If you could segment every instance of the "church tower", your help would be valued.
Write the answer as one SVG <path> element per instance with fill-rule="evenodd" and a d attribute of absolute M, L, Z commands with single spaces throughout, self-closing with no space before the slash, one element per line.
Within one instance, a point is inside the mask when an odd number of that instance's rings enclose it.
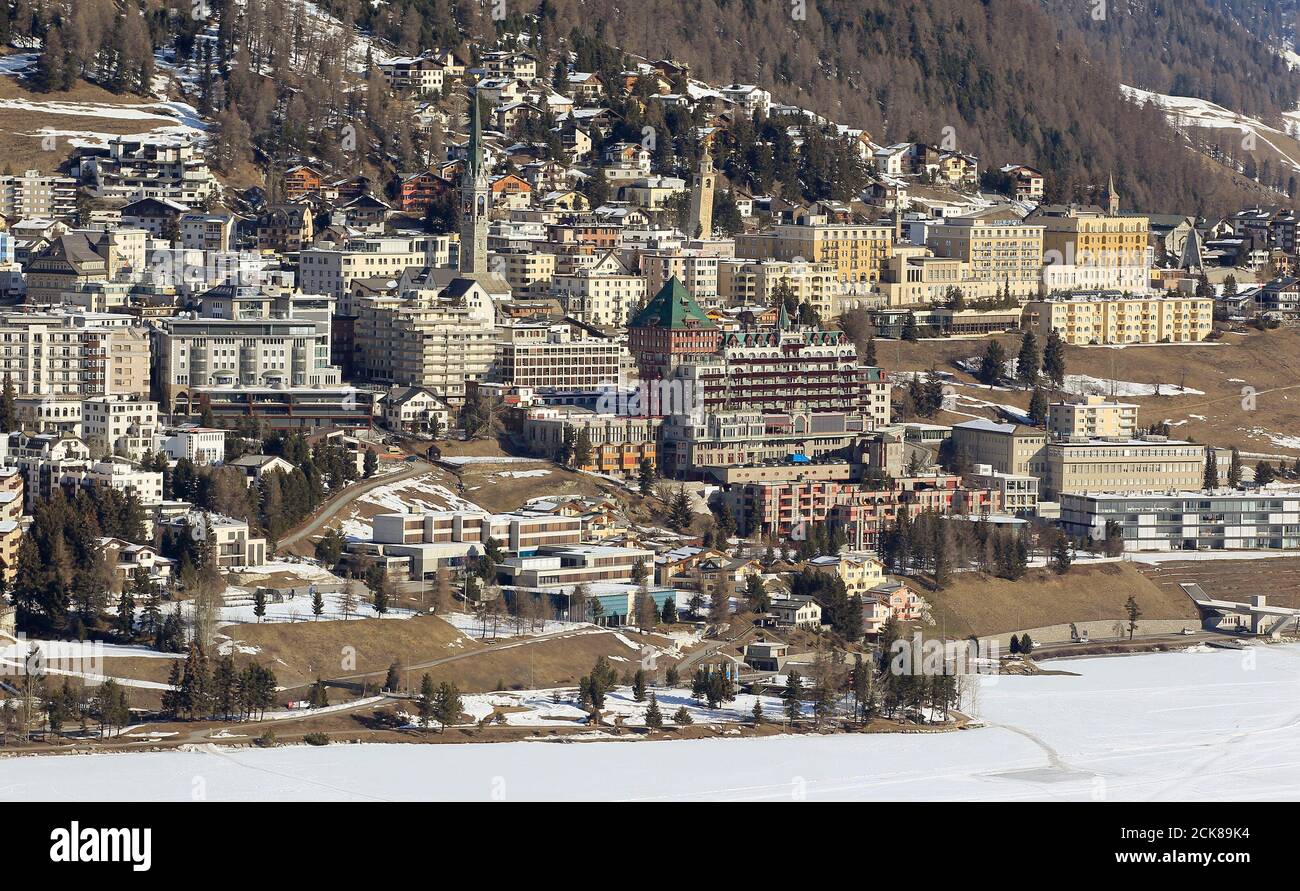
<path fill-rule="evenodd" d="M 470 131 L 466 163 L 460 186 L 462 219 L 460 232 L 459 269 L 463 274 L 484 274 L 488 273 L 487 252 L 487 229 L 490 204 L 490 190 L 484 163 L 479 103 L 476 88 L 470 92 Z"/>
<path fill-rule="evenodd" d="M 1115 217 L 1119 215 L 1120 207 L 1120 199 L 1114 183 L 1113 173 L 1109 179 L 1106 196 L 1108 216 Z"/>
<path fill-rule="evenodd" d="M 688 239 L 698 238 L 704 240 L 710 239 L 712 232 L 712 211 L 716 180 L 716 174 L 712 164 L 711 155 L 707 147 L 702 152 L 698 170 L 692 177 L 692 192 L 690 218 L 686 235 Z"/>

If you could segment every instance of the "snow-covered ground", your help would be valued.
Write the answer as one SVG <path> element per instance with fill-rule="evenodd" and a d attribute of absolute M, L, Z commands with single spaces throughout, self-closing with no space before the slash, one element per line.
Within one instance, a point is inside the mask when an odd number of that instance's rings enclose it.
<path fill-rule="evenodd" d="M 369 745 L 228 750 L 214 745 L 183 752 L 18 758 L 0 760 L 0 798 L 63 800 L 190 800 L 193 776 L 204 775 L 209 797 L 224 800 L 422 800 L 426 799 L 773 800 L 1215 800 L 1300 798 L 1300 645 L 1284 645 L 1234 652 L 1223 649 L 1051 662 L 1050 667 L 1079 673 L 1075 676 L 1002 677 L 979 690 L 977 708 L 989 727 L 952 733 L 806 736 L 634 743 L 606 740 L 595 730 L 587 742 L 570 744 L 531 742 L 443 746 Z"/>

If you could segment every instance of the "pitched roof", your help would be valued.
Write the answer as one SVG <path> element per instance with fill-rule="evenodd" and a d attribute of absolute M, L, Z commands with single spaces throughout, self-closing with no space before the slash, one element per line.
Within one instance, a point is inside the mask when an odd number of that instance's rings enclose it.
<path fill-rule="evenodd" d="M 656 327 L 674 329 L 687 327 L 689 321 L 694 323 L 691 327 L 713 329 L 717 327 L 696 302 L 681 281 L 674 275 L 633 319 L 629 327 L 651 328 Z"/>

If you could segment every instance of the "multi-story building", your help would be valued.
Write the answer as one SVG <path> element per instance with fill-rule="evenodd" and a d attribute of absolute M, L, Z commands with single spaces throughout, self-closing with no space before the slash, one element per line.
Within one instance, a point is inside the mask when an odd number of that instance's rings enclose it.
<path fill-rule="evenodd" d="M 445 235 L 407 236 L 377 236 L 350 239 L 342 249 L 311 248 L 300 252 L 299 259 L 300 287 L 307 293 L 331 295 L 338 300 L 338 313 L 345 315 L 355 315 L 350 286 L 354 279 L 380 277 L 399 278 L 408 267 L 422 268 L 446 266 L 450 263 L 450 237 Z"/>
<path fill-rule="evenodd" d="M 648 460 L 657 467 L 657 438 L 663 419 L 658 417 L 595 412 L 577 407 L 541 407 L 527 410 L 520 421 L 518 435 L 524 447 L 531 452 L 555 459 L 569 438 L 584 435 L 590 446 L 590 459 L 577 469 L 600 473 L 636 477 L 642 460 Z"/>
<path fill-rule="evenodd" d="M 777 224 L 771 232 L 736 235 L 736 257 L 759 260 L 772 259 L 788 262 L 800 260 L 816 264 L 827 263 L 833 265 L 840 282 L 879 282 L 895 236 L 893 226 L 829 222 L 824 215 L 807 214 L 790 223 Z"/>
<path fill-rule="evenodd" d="M 70 219 L 75 215 L 77 181 L 72 177 L 44 174 L 37 170 L 29 170 L 20 175 L 14 174 L 0 176 L 0 216 L 15 219 Z"/>
<path fill-rule="evenodd" d="M 863 413 L 872 419 L 872 429 L 889 424 L 889 385 L 880 368 L 860 364 L 855 345 L 843 331 L 791 325 L 782 305 L 776 328 L 753 328 L 724 334 L 717 354 L 700 357 L 678 367 L 674 378 L 702 397 L 704 411 L 725 411 L 747 409 L 796 413 L 801 412 L 846 411 Z"/>
<path fill-rule="evenodd" d="M 962 261 L 966 266 L 965 280 L 978 288 L 993 288 L 1009 292 L 1016 297 L 1025 298 L 1039 294 L 1043 259 L 1044 226 L 1038 224 L 984 217 L 956 217 L 929 228 L 926 245 L 938 256 Z"/>
<path fill-rule="evenodd" d="M 457 277 L 443 290 L 415 290 L 401 296 L 376 296 L 361 301 L 356 326 L 356 353 L 353 361 L 359 374 L 369 381 L 391 385 L 426 388 L 442 399 L 458 402 L 465 398 L 467 383 L 484 379 L 496 358 L 496 332 L 491 298 L 476 280 Z"/>
<path fill-rule="evenodd" d="M 23 395 L 64 396 L 131 395 L 145 398 L 149 392 L 150 346 L 148 333 L 131 316 L 57 310 L 46 312 L 0 312 L 0 378 L 10 377 L 17 393 Z"/>
<path fill-rule="evenodd" d="M 1027 220 L 1043 226 L 1044 290 L 1088 289 L 1146 291 L 1149 287 L 1154 248 L 1149 244 L 1150 226 L 1148 217 L 1132 215 L 1118 216 L 1118 196 L 1114 194 L 1112 183 L 1108 210 L 1093 206 L 1040 206 Z"/>
<path fill-rule="evenodd" d="M 1137 296 L 1114 292 L 1097 292 L 1068 295 L 1029 302 L 1025 308 L 1027 324 L 1043 340 L 1054 330 L 1064 342 L 1073 345 L 1175 342 L 1202 342 L 1213 330 L 1214 299 L 1174 293 Z"/>
<path fill-rule="evenodd" d="M 699 251 L 682 249 L 670 251 L 666 250 L 645 252 L 640 255 L 641 269 L 646 279 L 646 293 L 656 293 L 669 281 L 675 277 L 682 281 L 696 299 L 708 304 L 720 296 L 720 258 L 716 255 Z"/>
<path fill-rule="evenodd" d="M 850 447 L 867 437 L 876 424 L 872 416 L 861 412 L 771 412 L 748 410 L 744 411 L 712 411 L 701 414 L 672 414 L 664 419 L 662 428 L 661 467 L 666 475 L 700 477 L 719 474 L 724 469 L 771 461 L 785 461 L 796 455 L 813 458 Z M 809 478 L 822 468 L 795 474 L 800 478 Z M 736 477 L 746 476 L 743 468 L 733 472 Z M 848 464 L 831 466 L 848 471 Z M 764 468 L 773 472 L 779 468 Z"/>
<path fill-rule="evenodd" d="M 1300 498 L 1293 494 L 1223 490 L 1210 492 L 1187 491 L 1159 494 L 1083 493 L 1061 495 L 1061 524 L 1068 535 L 1104 540 L 1109 522 L 1119 526 L 1126 551 L 1230 550 L 1237 549 L 1300 549 Z"/>
<path fill-rule="evenodd" d="M 1103 396 L 1091 395 L 1074 401 L 1052 403 L 1049 407 L 1047 429 L 1050 435 L 1058 439 L 1082 438 L 1091 439 L 1120 438 L 1129 440 L 1136 435 L 1138 405 L 1130 403 L 1108 402 Z"/>
<path fill-rule="evenodd" d="M 100 456 L 117 456 L 136 461 L 152 452 L 158 424 L 158 406 L 156 402 L 131 396 L 114 395 L 92 397 L 82 402 L 82 438 L 93 454 Z"/>
<path fill-rule="evenodd" d="M 762 261 L 723 259 L 717 265 L 717 292 L 725 304 L 748 306 L 772 306 L 777 287 L 787 287 L 800 304 L 807 303 L 827 322 L 839 314 L 836 298 L 842 288 L 837 269 L 833 263 L 789 262 L 770 260 Z"/>
<path fill-rule="evenodd" d="M 1004 512 L 1015 515 L 1030 515 L 1035 512 L 1039 498 L 1040 480 L 1035 476 L 1027 474 L 1014 474 L 997 471 L 988 465 L 977 465 L 964 477 L 972 486 L 993 491 L 997 494 Z"/>
<path fill-rule="evenodd" d="M 204 300 L 205 317 L 196 314 L 160 319 L 153 330 L 154 350 L 154 380 L 159 399 L 167 413 L 196 414 L 207 392 L 233 388 L 336 388 L 342 379 L 339 368 L 330 364 L 330 335 L 328 313 L 298 308 L 291 302 L 283 315 L 258 315 L 256 311 L 236 312 L 225 300 Z M 257 297 L 257 289 L 235 288 L 232 295 Z M 240 305 L 270 307 L 272 302 L 240 301 Z"/>
<path fill-rule="evenodd" d="M 1101 440 L 1049 442 L 1044 451 L 1045 473 L 1041 475 L 1045 495 L 1053 500 L 1065 494 L 1091 492 L 1130 493 L 1177 491 L 1199 488 L 1203 484 L 1206 459 L 1206 446 L 1154 436 L 1125 441 Z"/>
<path fill-rule="evenodd" d="M 79 168 L 82 179 L 89 182 L 91 192 L 95 197 L 128 200 L 149 197 L 171 199 L 190 206 L 200 203 L 217 190 L 217 184 L 200 149 L 188 137 L 118 136 L 109 140 L 107 155 L 84 153 L 79 157 Z"/>
<path fill-rule="evenodd" d="M 791 482 L 759 482 L 733 486 L 723 496 L 736 519 L 740 534 L 747 535 L 757 532 L 787 537 L 802 526 L 829 523 L 846 531 L 850 546 L 855 549 L 876 549 L 879 535 L 902 512 L 914 517 L 927 510 L 947 514 L 979 515 L 999 512 L 1002 507 L 995 492 L 963 486 L 959 477 L 943 475 L 899 479 L 893 488 L 879 489 L 854 483 L 827 481 Z"/>
<path fill-rule="evenodd" d="M 641 379 L 648 380 L 670 376 L 681 363 L 703 358 L 717 352 L 723 333 L 697 303 L 679 279 L 672 277 L 628 324 L 628 339 L 629 349 L 637 363 Z"/>
<path fill-rule="evenodd" d="M 550 293 L 560 299 L 569 315 L 588 324 L 611 328 L 620 328 L 628 324 L 636 307 L 644 302 L 647 291 L 646 277 L 628 270 L 612 251 L 593 266 L 555 274 L 552 280 Z"/>
<path fill-rule="evenodd" d="M 183 426 L 160 433 L 155 433 L 152 451 L 165 453 L 170 460 L 186 459 L 197 465 L 219 464 L 225 460 L 227 430 L 192 426 Z"/>
<path fill-rule="evenodd" d="M 155 471 L 146 471 L 132 461 L 122 457 L 110 457 L 83 468 L 74 469 L 63 472 L 59 481 L 64 487 L 101 487 L 132 495 L 146 508 L 156 507 L 163 502 L 163 473 Z"/>
<path fill-rule="evenodd" d="M 216 252 L 230 251 L 234 232 L 234 216 L 230 214 L 187 213 L 180 216 L 179 227 L 181 246 L 186 249 Z"/>
<path fill-rule="evenodd" d="M 1045 452 L 1048 438 L 1045 431 L 1024 425 L 994 422 L 981 418 L 956 424 L 952 428 L 953 451 L 975 465 L 988 465 L 993 471 L 1018 476 L 1032 475 L 1041 478 L 1046 472 Z"/>
<path fill-rule="evenodd" d="M 69 434 L 53 433 L 30 434 L 23 432 L 13 432 L 0 439 L 0 458 L 6 466 L 16 467 L 23 478 L 26 509 L 29 514 L 38 501 L 48 500 L 68 473 L 80 474 L 89 468 L 92 463 L 90 449 L 78 438 Z"/>
<path fill-rule="evenodd" d="M 616 340 L 602 337 L 574 337 L 572 326 L 516 322 L 496 326 L 498 359 L 495 365 L 495 377 L 501 381 L 515 386 L 543 389 L 591 389 L 617 383 L 624 349 Z"/>
<path fill-rule="evenodd" d="M 266 561 L 266 539 L 252 536 L 247 522 L 209 512 L 192 511 L 174 518 L 168 524 L 167 533 L 187 536 L 198 542 L 206 541 L 210 536 L 218 565 L 223 571 L 263 565 Z"/>
<path fill-rule="evenodd" d="M 444 84 L 445 70 L 440 63 L 429 57 L 402 57 L 379 63 L 378 67 L 388 86 L 395 92 L 403 92 L 419 95 L 436 94 L 441 92 Z"/>

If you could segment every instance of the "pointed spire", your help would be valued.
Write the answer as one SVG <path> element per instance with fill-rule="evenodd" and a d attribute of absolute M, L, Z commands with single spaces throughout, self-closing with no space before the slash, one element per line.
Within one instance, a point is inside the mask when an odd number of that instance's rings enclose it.
<path fill-rule="evenodd" d="M 470 92 L 470 129 L 467 162 L 467 175 L 475 178 L 483 169 L 483 151 L 479 101 L 477 94 L 477 84 Z"/>

